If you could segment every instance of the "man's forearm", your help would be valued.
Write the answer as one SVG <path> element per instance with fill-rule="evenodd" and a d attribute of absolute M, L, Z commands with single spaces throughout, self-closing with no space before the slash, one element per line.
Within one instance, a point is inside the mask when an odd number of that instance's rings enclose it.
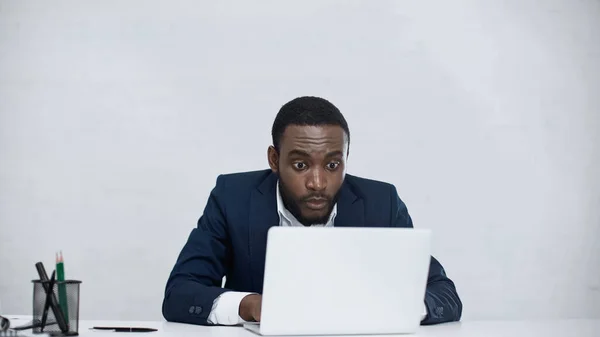
<path fill-rule="evenodd" d="M 462 304 L 453 281 L 447 277 L 444 269 L 437 259 L 431 257 L 429 274 L 426 291 L 425 301 L 427 309 L 427 316 L 422 322 L 423 325 L 435 324 L 460 320 L 462 313 Z"/>
<path fill-rule="evenodd" d="M 198 282 L 187 280 L 178 280 L 174 279 L 169 281 L 163 302 L 162 310 L 164 318 L 168 321 L 194 324 L 205 325 L 211 324 L 207 320 L 212 308 L 213 304 L 216 298 L 226 291 L 225 289 L 218 287 L 204 285 Z"/>
<path fill-rule="evenodd" d="M 446 280 L 442 280 L 428 284 L 425 299 L 427 310 L 427 316 L 422 322 L 423 325 L 428 325 L 454 321 L 459 321 L 462 314 L 462 303 L 457 293 L 453 283 L 448 279 Z"/>

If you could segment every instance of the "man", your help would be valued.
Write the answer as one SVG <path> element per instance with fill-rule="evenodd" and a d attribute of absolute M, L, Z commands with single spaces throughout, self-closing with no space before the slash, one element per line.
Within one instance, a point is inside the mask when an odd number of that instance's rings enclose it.
<path fill-rule="evenodd" d="M 267 232 L 271 226 L 305 226 L 414 227 L 405 205 L 400 199 L 393 185 L 357 177 L 346 174 L 346 164 L 349 151 L 350 133 L 344 117 L 336 107 L 325 99 L 314 97 L 299 97 L 285 104 L 276 116 L 272 129 L 273 145 L 268 148 L 267 156 L 270 170 L 224 175 L 219 176 L 202 215 L 183 248 L 167 282 L 162 314 L 169 321 L 206 325 L 235 325 L 250 321 L 260 321 Z M 452 281 L 447 277 L 441 264 L 432 256 L 427 285 L 422 324 L 433 324 L 460 320 L 462 305 Z M 226 279 L 225 289 L 220 287 L 224 275 Z"/>

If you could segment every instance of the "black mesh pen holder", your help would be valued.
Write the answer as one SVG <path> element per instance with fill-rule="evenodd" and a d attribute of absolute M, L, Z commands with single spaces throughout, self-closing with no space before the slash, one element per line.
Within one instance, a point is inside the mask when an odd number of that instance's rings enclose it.
<path fill-rule="evenodd" d="M 46 333 L 55 336 L 78 336 L 79 314 L 80 288 L 81 281 L 73 280 L 57 281 L 51 280 L 47 281 L 33 280 L 33 333 Z"/>

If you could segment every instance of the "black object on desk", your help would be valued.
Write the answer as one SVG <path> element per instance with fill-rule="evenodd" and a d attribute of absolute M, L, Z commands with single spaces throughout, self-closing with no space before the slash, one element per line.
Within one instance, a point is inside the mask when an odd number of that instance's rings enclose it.
<path fill-rule="evenodd" d="M 80 288 L 81 281 L 75 280 L 68 280 L 60 281 L 53 278 L 49 279 L 42 263 L 38 261 L 36 268 L 40 277 L 38 280 L 32 280 L 33 286 L 33 318 L 31 324 L 26 324 L 32 328 L 33 334 L 42 333 L 47 333 L 53 336 L 77 336 L 79 327 L 79 310 Z M 60 301 L 64 302 L 66 308 L 68 308 L 68 313 L 64 314 Z M 59 297 L 61 288 L 67 291 L 65 296 Z M 53 276 L 56 276 L 56 271 L 53 271 Z"/>
<path fill-rule="evenodd" d="M 0 332 L 2 332 L 8 330 L 10 327 L 10 323 L 9 319 L 4 317 L 0 315 Z"/>
<path fill-rule="evenodd" d="M 99 330 L 110 330 L 116 332 L 153 332 L 158 330 L 153 328 L 137 327 L 94 327 L 90 329 Z"/>
<path fill-rule="evenodd" d="M 46 296 L 41 322 L 41 326 L 40 327 L 42 332 L 46 325 L 48 314 L 49 308 L 51 301 L 50 297 L 54 295 L 53 291 L 55 283 L 55 271 L 53 271 L 50 280 L 48 287 L 51 291 L 47 291 Z"/>
<path fill-rule="evenodd" d="M 52 310 L 57 323 L 60 329 L 63 333 L 69 333 L 69 326 L 58 303 L 58 301 L 53 291 L 54 287 L 54 281 L 49 280 L 46 271 L 42 262 L 39 262 L 35 264 L 41 282 L 43 287 L 47 295 L 46 302 L 44 308 L 44 312 L 42 320 L 42 324 L 41 329 L 43 330 L 45 323 L 47 315 L 48 305 Z"/>

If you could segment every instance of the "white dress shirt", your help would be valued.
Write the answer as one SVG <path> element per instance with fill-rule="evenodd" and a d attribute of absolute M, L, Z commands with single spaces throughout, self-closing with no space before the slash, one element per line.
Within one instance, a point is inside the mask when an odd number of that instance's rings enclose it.
<path fill-rule="evenodd" d="M 253 293 L 246 292 L 229 291 L 225 292 L 215 299 L 210 313 L 207 320 L 209 324 L 230 325 L 236 325 L 245 323 L 246 321 L 239 316 L 239 306 L 243 298 Z M 280 226 L 303 226 L 285 207 L 282 200 L 279 188 L 279 183 L 278 181 L 276 190 L 277 202 L 277 208 L 280 220 Z M 334 225 L 334 221 L 337 214 L 337 204 L 335 204 L 329 217 L 328 221 L 324 224 L 317 224 L 312 226 L 330 227 Z M 424 318 L 426 314 L 425 308 L 422 318 Z"/>

